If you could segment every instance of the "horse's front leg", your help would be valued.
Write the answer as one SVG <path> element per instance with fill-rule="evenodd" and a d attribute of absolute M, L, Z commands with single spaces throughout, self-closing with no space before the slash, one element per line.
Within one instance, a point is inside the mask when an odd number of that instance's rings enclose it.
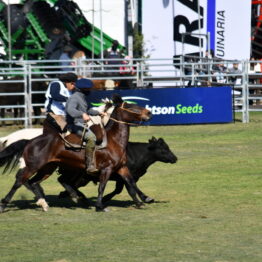
<path fill-rule="evenodd" d="M 104 206 L 102 200 L 103 202 L 103 196 L 106 185 L 112 172 L 112 169 L 110 168 L 106 168 L 101 171 L 100 177 L 100 181 L 98 189 L 98 196 L 96 204 L 96 211 L 99 212 L 103 211 L 104 212 L 108 211 Z"/>
<path fill-rule="evenodd" d="M 112 192 L 103 197 L 103 201 L 104 203 L 110 200 L 116 195 L 121 193 L 124 187 L 124 183 L 122 179 L 121 180 L 117 180 L 116 183 L 115 190 Z"/>
<path fill-rule="evenodd" d="M 87 209 L 88 207 L 89 209 L 90 204 L 86 196 L 74 186 L 69 183 L 63 176 L 61 176 L 58 178 L 58 182 L 64 187 L 66 191 L 61 194 L 61 196 L 65 195 L 69 195 L 73 202 L 85 205 Z"/>
<path fill-rule="evenodd" d="M 141 192 L 136 185 L 135 181 L 132 176 L 127 166 L 123 166 L 125 167 L 120 168 L 117 172 L 124 180 L 127 184 L 128 186 L 126 187 L 128 191 L 129 194 L 132 198 L 135 203 L 136 207 L 139 208 L 143 205 L 143 203 L 139 201 L 136 195 L 137 193 Z"/>
<path fill-rule="evenodd" d="M 137 193 L 140 198 L 143 202 L 148 204 L 153 203 L 154 203 L 154 199 L 146 195 L 136 186 L 137 189 L 136 190 Z M 127 189 L 128 190 L 129 190 L 129 186 L 126 182 L 125 185 Z"/>
<path fill-rule="evenodd" d="M 45 199 L 45 194 L 43 189 L 39 183 L 29 184 L 28 181 L 24 183 L 24 186 L 28 189 L 33 192 L 37 201 L 36 200 L 36 205 L 42 207 L 42 210 L 46 212 L 48 211 L 49 207 L 49 206 Z"/>

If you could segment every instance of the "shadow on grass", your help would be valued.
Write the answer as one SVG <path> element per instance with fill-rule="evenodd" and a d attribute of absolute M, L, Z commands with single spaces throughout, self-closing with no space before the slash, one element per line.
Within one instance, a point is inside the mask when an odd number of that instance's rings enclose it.
<path fill-rule="evenodd" d="M 75 209 L 77 207 L 81 208 L 85 208 L 87 209 L 91 207 L 86 204 L 85 206 L 81 204 L 74 203 L 71 199 L 61 199 L 54 195 L 48 195 L 47 194 L 46 199 L 47 202 L 50 207 L 58 207 L 71 209 Z M 14 210 L 35 209 L 41 208 L 36 205 L 36 201 L 35 199 L 29 200 L 22 199 L 20 200 L 15 200 L 8 204 L 6 211 L 10 210 L 7 208 L 10 208 Z"/>
<path fill-rule="evenodd" d="M 95 207 L 96 199 L 95 197 L 89 198 L 83 202 L 76 203 L 74 202 L 69 198 L 60 198 L 56 195 L 47 195 L 46 198 L 47 203 L 49 204 L 50 208 L 55 207 L 60 208 L 75 209 L 77 208 L 90 209 L 93 207 Z M 36 205 L 36 201 L 34 199 L 30 200 L 20 199 L 22 200 L 15 200 L 10 203 L 5 211 L 6 212 L 10 211 L 9 207 L 10 208 L 14 211 L 15 210 L 36 209 L 37 209 L 41 208 Z M 106 208 L 107 207 L 114 207 L 127 208 L 134 207 L 134 202 L 131 200 L 111 200 L 105 203 Z M 167 203 L 167 201 L 155 201 L 154 204 L 158 204 Z M 147 205 L 149 204 L 144 204 Z"/>
<path fill-rule="evenodd" d="M 93 207 L 95 207 L 96 199 L 95 197 L 90 198 L 86 201 L 78 203 L 73 202 L 70 198 L 60 198 L 56 195 L 46 195 L 46 200 L 48 204 L 52 209 L 52 207 L 63 208 L 74 209 L 78 208 L 89 209 Z M 36 209 L 40 208 L 36 205 L 36 201 L 34 199 L 30 200 L 21 199 L 19 200 L 15 200 L 10 203 L 5 211 L 6 212 L 10 211 L 9 208 L 13 210 Z M 134 202 L 131 200 L 111 200 L 105 203 L 106 208 L 107 207 L 114 207 L 127 208 L 134 207 Z M 166 203 L 166 201 L 155 201 L 154 203 L 156 204 L 161 203 Z M 149 204 L 144 204 L 147 205 Z"/>

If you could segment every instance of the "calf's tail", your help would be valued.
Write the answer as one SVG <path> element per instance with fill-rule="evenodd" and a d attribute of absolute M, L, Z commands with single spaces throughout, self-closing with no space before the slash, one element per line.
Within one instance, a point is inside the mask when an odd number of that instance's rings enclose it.
<path fill-rule="evenodd" d="M 4 167 L 3 173 L 6 173 L 8 169 L 9 170 L 11 171 L 17 166 L 22 155 L 25 147 L 30 140 L 23 139 L 8 145 L 5 149 L 0 152 L 0 167 Z"/>

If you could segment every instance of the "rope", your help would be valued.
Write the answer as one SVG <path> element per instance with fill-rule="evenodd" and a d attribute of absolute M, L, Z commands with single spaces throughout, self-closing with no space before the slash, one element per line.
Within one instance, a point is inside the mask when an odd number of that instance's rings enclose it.
<path fill-rule="evenodd" d="M 65 144 L 70 146 L 71 148 L 75 149 L 79 149 L 80 150 L 86 148 L 83 146 L 83 142 L 82 140 L 80 146 L 79 144 L 75 144 L 71 143 L 64 138 L 62 134 L 59 134 L 61 138 L 65 143 Z"/>
<path fill-rule="evenodd" d="M 128 112 L 139 115 L 142 113 L 138 113 L 133 111 L 126 108 L 124 108 L 124 104 L 127 102 L 123 102 L 120 108 L 121 109 Z"/>
<path fill-rule="evenodd" d="M 110 119 L 118 123 L 120 123 L 124 124 L 137 126 L 141 124 L 131 123 L 130 123 L 123 121 L 118 120 L 114 118 L 110 117 Z"/>
<path fill-rule="evenodd" d="M 86 123 L 85 122 L 84 128 L 81 139 L 81 144 L 75 144 L 71 143 L 65 139 L 63 135 L 61 134 L 59 134 L 62 139 L 65 143 L 65 144 L 70 146 L 70 147 L 74 149 L 78 149 L 80 150 L 86 148 L 83 145 L 85 133 L 86 133 L 88 127 Z M 115 122 L 124 124 L 132 126 L 139 126 L 140 124 L 135 123 L 131 123 L 123 121 L 121 121 L 111 117 L 108 118 L 112 120 Z M 128 112 L 139 115 L 141 113 L 137 113 L 123 107 L 125 103 L 126 102 L 123 102 L 120 108 L 121 109 Z M 90 119 L 91 121 L 93 120 L 91 119 Z"/>
<path fill-rule="evenodd" d="M 86 122 L 84 125 L 83 133 L 82 131 L 81 142 L 79 146 L 79 144 L 75 144 L 71 143 L 64 138 L 63 134 L 59 134 L 62 139 L 65 143 L 66 144 L 70 146 L 70 147 L 74 149 L 78 149 L 80 150 L 86 148 L 83 145 L 85 133 L 86 133 L 88 127 Z"/>

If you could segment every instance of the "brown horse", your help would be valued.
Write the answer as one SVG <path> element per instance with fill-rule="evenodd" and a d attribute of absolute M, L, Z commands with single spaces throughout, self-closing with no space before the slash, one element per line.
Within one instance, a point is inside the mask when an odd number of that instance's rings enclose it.
<path fill-rule="evenodd" d="M 42 206 L 44 210 L 47 210 L 48 206 L 44 199 L 44 194 L 40 187 L 39 183 L 51 175 L 57 167 L 66 166 L 85 169 L 85 155 L 84 150 L 72 150 L 66 148 L 64 142 L 58 132 L 54 127 L 47 123 L 44 134 L 37 137 L 29 142 L 24 149 L 23 156 L 26 166 L 17 173 L 15 182 L 11 190 L 0 202 L 0 212 L 3 212 L 6 206 L 11 200 L 17 189 L 20 188 L 23 184 L 33 191 L 36 196 L 38 203 Z M 129 136 L 129 126 L 132 122 L 141 121 L 148 121 L 151 117 L 151 113 L 146 109 L 137 105 L 129 104 L 125 103 L 118 95 L 113 98 L 113 105 L 106 106 L 115 106 L 109 122 L 105 128 L 107 139 L 107 147 L 96 151 L 95 157 L 97 166 L 101 172 L 97 175 L 99 181 L 98 196 L 96 204 L 96 211 L 105 211 L 102 201 L 104 191 L 108 180 L 113 172 L 117 172 L 129 186 L 129 193 L 138 208 L 142 204 L 138 199 L 136 195 L 139 191 L 133 178 L 129 171 L 126 163 L 127 161 L 126 148 Z M 72 134 L 67 137 L 67 140 L 73 143 L 80 140 L 76 135 Z M 0 165 L 3 166 L 3 161 Z M 17 150 L 14 155 L 18 153 Z M 29 180 L 32 176 L 33 178 Z"/>

